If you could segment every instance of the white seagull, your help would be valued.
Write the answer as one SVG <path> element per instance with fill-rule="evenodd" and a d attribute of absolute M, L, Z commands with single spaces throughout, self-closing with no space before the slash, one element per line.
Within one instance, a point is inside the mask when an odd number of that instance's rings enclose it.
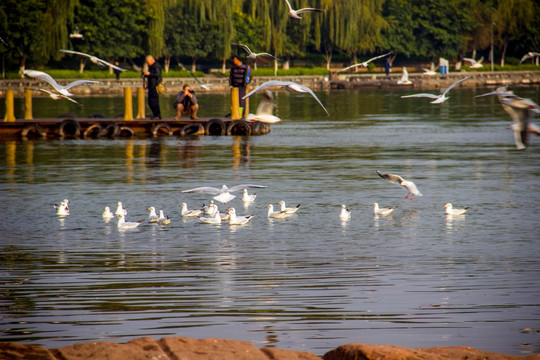
<path fill-rule="evenodd" d="M 288 217 L 289 214 L 279 211 L 274 211 L 272 203 L 267 205 L 268 211 L 267 216 L 269 217 L 267 218 L 283 219 L 287 217 Z"/>
<path fill-rule="evenodd" d="M 230 194 L 233 192 L 245 189 L 246 188 L 267 188 L 267 186 L 247 184 L 241 184 L 243 185 L 238 185 L 228 188 L 227 185 L 223 185 L 222 188 L 210 187 L 200 187 L 182 191 L 182 193 L 197 193 L 220 194 L 214 197 L 215 200 L 224 203 L 228 203 L 237 196 Z"/>
<path fill-rule="evenodd" d="M 66 216 L 70 215 L 69 205 L 69 201 L 68 199 L 64 199 L 59 205 L 55 204 L 54 205 L 55 208 L 57 209 L 56 214 L 59 216 Z"/>
<path fill-rule="evenodd" d="M 53 100 L 66 99 L 70 101 L 79 105 L 81 105 L 80 103 L 73 99 L 68 96 L 63 95 L 59 94 L 56 94 L 47 90 L 43 89 L 40 88 L 39 90 L 48 94 Z"/>
<path fill-rule="evenodd" d="M 524 62 L 525 61 L 530 58 L 533 59 L 539 57 L 540 57 L 540 53 L 538 52 L 529 52 L 523 56 L 520 61 L 520 64 Z"/>
<path fill-rule="evenodd" d="M 300 206 L 300 204 L 294 207 L 286 207 L 286 205 L 284 201 L 282 200 L 277 203 L 280 205 L 280 211 L 287 214 L 292 214 L 296 213 Z"/>
<path fill-rule="evenodd" d="M 274 97 L 271 91 L 265 90 L 262 94 L 263 96 L 258 105 L 256 113 L 254 114 L 251 113 L 246 116 L 246 121 L 258 121 L 266 123 L 275 123 L 283 121 L 278 117 L 272 114 L 275 107 Z"/>
<path fill-rule="evenodd" d="M 408 73 L 406 69 L 406 67 L 403 67 L 402 73 L 402 77 L 401 78 L 397 83 L 401 85 L 408 85 L 412 84 L 412 80 L 411 82 L 408 77 Z"/>
<path fill-rule="evenodd" d="M 243 44 L 237 43 L 231 43 L 231 45 L 240 47 L 248 53 L 248 58 L 251 59 L 255 60 L 259 57 L 269 57 L 273 59 L 278 60 L 276 57 L 268 53 L 262 52 L 264 53 L 256 53 L 252 52 L 248 46 Z"/>
<path fill-rule="evenodd" d="M 105 220 L 109 220 L 115 217 L 115 216 L 112 212 L 108 206 L 106 207 L 105 207 L 103 212 L 102 215 L 102 216 Z"/>
<path fill-rule="evenodd" d="M 300 93 L 307 93 L 311 95 L 320 105 L 328 115 L 330 115 L 327 110 L 322 103 L 310 88 L 308 87 L 294 82 L 288 81 L 271 80 L 262 84 L 244 96 L 242 99 L 246 99 L 255 93 L 265 89 L 269 87 L 278 86 L 283 87 L 287 90 Z"/>
<path fill-rule="evenodd" d="M 118 220 L 117 225 L 118 229 L 124 229 L 122 230 L 129 229 L 134 229 L 138 227 L 144 220 L 140 220 L 136 222 L 127 222 L 125 221 L 125 217 L 122 213 L 121 215 L 116 215 L 116 216 Z"/>
<path fill-rule="evenodd" d="M 107 66 L 120 71 L 126 71 L 126 69 L 124 69 L 108 62 L 99 58 L 95 56 L 80 52 L 69 50 L 61 49 L 58 51 L 71 54 L 75 54 L 81 56 L 89 58 L 91 62 L 98 65 L 99 66 L 103 66 L 101 67 Z"/>
<path fill-rule="evenodd" d="M 452 204 L 451 203 L 447 203 L 444 205 L 445 211 L 445 213 L 448 215 L 464 215 L 465 213 L 469 208 L 470 207 L 462 208 L 453 208 Z"/>
<path fill-rule="evenodd" d="M 149 207 L 145 209 L 149 211 L 148 222 L 152 223 L 156 223 L 159 222 L 159 218 L 154 207 Z"/>
<path fill-rule="evenodd" d="M 415 94 L 411 95 L 401 96 L 401 98 L 424 97 L 435 99 L 429 103 L 436 104 L 441 104 L 445 102 L 449 97 L 446 97 L 446 94 L 453 88 L 462 82 L 472 77 L 470 76 L 467 77 L 458 81 L 454 83 L 449 87 L 440 95 L 431 94 L 427 93 L 423 93 Z"/>
<path fill-rule="evenodd" d="M 392 183 L 398 184 L 400 186 L 404 187 L 408 192 L 405 198 L 409 198 L 409 194 L 410 196 L 410 200 L 413 200 L 413 196 L 422 196 L 422 195 L 417 188 L 417 187 L 412 181 L 408 181 L 402 178 L 401 176 L 393 174 L 385 174 L 381 173 L 377 170 L 376 169 L 377 174 L 382 178 Z"/>
<path fill-rule="evenodd" d="M 199 217 L 200 220 L 205 223 L 210 224 L 221 224 L 222 220 L 219 211 L 216 211 L 215 214 L 210 217 Z"/>
<path fill-rule="evenodd" d="M 516 95 L 511 91 L 506 91 L 506 87 L 500 87 L 495 91 L 476 96 L 479 97 L 494 95 L 498 96 L 499 101 L 504 109 L 509 115 L 513 121 L 511 128 L 513 130 L 515 143 L 518 150 L 523 150 L 527 148 L 528 138 L 529 131 L 535 133 L 536 126 L 531 122 L 534 115 L 533 113 L 540 113 L 540 107 L 530 99 L 520 97 Z"/>
<path fill-rule="evenodd" d="M 202 210 L 188 210 L 187 205 L 185 202 L 180 205 L 182 209 L 181 208 L 181 212 L 182 216 L 187 217 L 195 217 L 199 216 L 202 212 Z"/>
<path fill-rule="evenodd" d="M 255 215 L 237 216 L 236 213 L 235 208 L 230 208 L 226 210 L 229 215 L 229 224 L 232 225 L 243 225 L 250 221 L 254 216 Z"/>
<path fill-rule="evenodd" d="M 207 83 L 202 83 L 190 70 L 186 68 L 182 65 L 182 69 L 183 68 L 188 71 L 190 75 L 194 78 L 198 85 L 200 87 L 206 90 L 208 90 L 211 86 L 215 86 L 219 84 Z"/>
<path fill-rule="evenodd" d="M 248 190 L 246 189 L 243 190 L 243 195 L 242 199 L 244 203 L 249 203 L 254 202 L 255 198 L 256 198 L 256 194 L 248 194 Z"/>
<path fill-rule="evenodd" d="M 385 216 L 391 214 L 397 207 L 398 206 L 394 206 L 387 208 L 380 208 L 378 203 L 374 202 L 372 206 L 373 206 L 374 214 L 377 215 L 381 215 Z"/>
<path fill-rule="evenodd" d="M 387 53 L 382 55 L 376 56 L 365 61 L 360 63 L 354 64 L 342 69 L 337 71 L 339 74 L 339 72 L 343 72 L 353 68 L 360 67 L 367 67 L 369 63 L 380 58 L 382 58 L 392 54 L 393 53 L 389 52 Z"/>
<path fill-rule="evenodd" d="M 351 217 L 351 210 L 347 208 L 346 209 L 346 205 L 341 205 L 341 209 L 339 217 L 343 221 L 349 220 Z"/>
<path fill-rule="evenodd" d="M 59 85 L 50 75 L 46 73 L 41 71 L 31 70 L 24 70 L 23 74 L 31 78 L 37 79 L 49 83 L 59 94 L 69 97 L 74 95 L 68 91 L 72 87 L 88 83 L 95 83 L 99 84 L 100 82 L 96 81 L 86 80 L 77 80 L 68 84 L 69 85 L 63 86 Z"/>
<path fill-rule="evenodd" d="M 117 205 L 117 207 L 114 214 L 117 216 L 119 215 L 126 216 L 127 214 L 127 210 L 123 208 L 122 202 L 118 202 Z"/>
<path fill-rule="evenodd" d="M 427 76 L 437 75 L 437 72 L 436 71 L 438 67 L 436 68 L 432 69 L 434 70 L 423 68 L 421 69 L 424 71 L 423 75 L 429 75 Z"/>
<path fill-rule="evenodd" d="M 288 0 L 285 0 L 288 6 L 289 10 L 289 16 L 292 18 L 297 19 L 301 19 L 301 16 L 300 18 L 299 14 L 307 12 L 324 12 L 326 11 L 322 9 L 312 8 L 304 8 L 296 10 L 294 10 Z"/>
<path fill-rule="evenodd" d="M 159 213 L 158 220 L 157 218 L 158 223 L 162 224 L 163 222 L 167 222 L 167 220 L 169 217 L 164 215 L 164 211 L 162 210 L 160 210 Z M 170 224 L 170 221 L 169 222 Z"/>
<path fill-rule="evenodd" d="M 469 67 L 474 69 L 475 68 L 481 68 L 483 67 L 482 60 L 483 62 L 483 58 L 482 56 L 479 60 L 475 60 L 471 58 L 463 58 L 463 60 L 469 62 L 471 65 Z"/>

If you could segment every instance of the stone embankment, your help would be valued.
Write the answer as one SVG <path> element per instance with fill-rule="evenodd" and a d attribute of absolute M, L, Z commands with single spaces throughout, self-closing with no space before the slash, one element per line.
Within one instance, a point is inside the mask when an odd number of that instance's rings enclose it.
<path fill-rule="evenodd" d="M 421 73 L 410 73 L 409 78 L 413 83 L 409 85 L 397 85 L 401 77 L 401 73 L 396 70 L 388 76 L 383 73 L 339 73 L 333 72 L 328 76 L 281 76 L 277 78 L 283 81 L 293 81 L 309 87 L 314 90 L 329 89 L 347 89 L 364 88 L 368 89 L 379 88 L 383 89 L 400 88 L 429 89 L 438 89 L 449 86 L 454 82 L 472 74 L 472 78 L 459 85 L 463 87 L 488 87 L 506 84 L 519 85 L 529 85 L 540 84 L 540 71 L 487 72 L 452 72 L 448 74 L 425 75 Z M 75 87 L 69 90 L 77 96 L 86 95 L 116 95 L 123 94 L 125 87 L 136 88 L 142 87 L 142 82 L 140 78 L 124 79 L 117 80 L 108 78 L 99 80 L 103 84 L 96 84 Z M 173 95 L 179 92 L 184 84 L 189 84 L 196 92 L 229 92 L 228 79 L 223 77 L 208 76 L 199 80 L 205 84 L 209 83 L 214 84 L 206 89 L 201 88 L 193 78 L 165 78 L 167 94 Z M 31 88 L 36 90 L 33 95 L 38 96 L 49 96 L 37 90 L 41 88 L 49 88 L 49 85 L 44 82 L 28 79 L 0 80 L 0 96 L 5 96 L 5 90 L 10 89 L 14 90 L 16 96 L 23 96 L 24 88 Z M 267 81 L 277 79 L 274 77 L 254 77 L 250 85 L 251 89 Z M 64 85 L 74 80 L 59 80 L 60 84 Z"/>
<path fill-rule="evenodd" d="M 85 359 L 100 360 L 418 360 L 422 359 L 431 360 L 465 359 L 470 360 L 540 360 L 540 355 L 530 355 L 525 357 L 487 352 L 468 347 L 442 347 L 419 349 L 414 349 L 390 345 L 372 345 L 359 343 L 344 345 L 332 350 L 321 356 L 306 352 L 286 350 L 270 347 L 257 348 L 251 343 L 242 341 L 210 338 L 198 340 L 180 337 L 174 338 L 163 338 L 156 341 L 147 337 L 136 339 L 124 344 L 108 342 L 91 342 L 77 344 L 55 349 L 48 349 L 33 345 L 28 345 L 12 342 L 0 342 L 0 360 L 15 360 L 19 359 L 38 360 L 81 360 Z"/>

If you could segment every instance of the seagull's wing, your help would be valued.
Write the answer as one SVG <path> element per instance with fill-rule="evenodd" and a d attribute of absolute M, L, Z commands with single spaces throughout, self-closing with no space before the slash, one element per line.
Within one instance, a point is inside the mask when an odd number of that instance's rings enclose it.
<path fill-rule="evenodd" d="M 425 97 L 435 99 L 437 99 L 441 96 L 432 94 L 426 93 L 418 93 L 420 94 L 416 94 L 401 96 L 401 98 L 408 98 L 421 97 Z"/>
<path fill-rule="evenodd" d="M 101 83 L 97 81 L 87 80 L 77 80 L 75 81 L 70 83 L 63 88 L 66 89 L 66 90 L 72 88 L 72 87 L 88 83 L 92 83 L 101 84 Z"/>
<path fill-rule="evenodd" d="M 512 92 L 508 91 L 494 91 L 475 96 L 476 97 L 481 97 L 494 95 L 506 97 L 519 98 L 519 97 Z"/>
<path fill-rule="evenodd" d="M 292 7 L 289 1 L 287 0 L 285 0 L 288 6 L 290 12 L 294 11 L 292 8 Z"/>
<path fill-rule="evenodd" d="M 240 184 L 242 185 L 237 185 L 230 188 L 229 187 L 229 192 L 233 192 L 249 188 L 268 188 L 268 186 L 257 185 L 249 184 Z"/>
<path fill-rule="evenodd" d="M 33 70 L 24 70 L 23 73 L 25 75 L 32 78 L 44 81 L 48 83 L 54 88 L 58 90 L 62 88 L 49 74 L 39 71 Z"/>
<path fill-rule="evenodd" d="M 402 74 L 401 81 L 404 82 L 408 81 L 408 73 L 405 67 L 404 67 L 402 71 Z"/>
<path fill-rule="evenodd" d="M 97 58 L 96 58 L 98 61 L 114 69 L 121 71 L 125 71 L 127 70 L 120 67 L 110 63 L 104 60 Z"/>
<path fill-rule="evenodd" d="M 459 84 L 467 80 L 473 76 L 467 76 L 467 77 L 460 80 L 454 83 L 443 92 L 443 96 L 447 93 L 453 88 Z"/>
<path fill-rule="evenodd" d="M 470 58 L 463 58 L 463 60 L 472 63 L 470 64 L 475 64 L 476 62 L 474 59 Z"/>
<path fill-rule="evenodd" d="M 70 54 L 74 54 L 90 58 L 92 57 L 91 55 L 84 53 L 70 50 L 60 49 L 59 52 L 69 53 Z"/>
<path fill-rule="evenodd" d="M 255 57 L 263 56 L 272 58 L 279 61 L 279 59 L 273 55 L 268 53 L 258 53 L 253 55 L 257 56 Z"/>
<path fill-rule="evenodd" d="M 366 64 L 368 63 L 383 57 L 385 57 L 391 54 L 391 52 L 388 52 L 388 53 L 381 55 L 371 58 L 368 60 L 363 63 L 367 63 Z"/>
<path fill-rule="evenodd" d="M 304 8 L 297 10 L 296 13 L 299 14 L 306 12 L 325 12 L 326 10 L 314 8 Z"/>
<path fill-rule="evenodd" d="M 259 86 L 245 95 L 242 99 L 245 99 L 256 93 L 269 87 L 276 86 L 287 86 L 293 84 L 290 82 L 274 80 L 272 80 L 264 83 Z"/>
<path fill-rule="evenodd" d="M 404 180 L 401 176 L 393 174 L 385 174 L 381 173 L 377 170 L 376 169 L 377 174 L 383 179 L 392 183 L 394 183 L 400 185 Z"/>
<path fill-rule="evenodd" d="M 197 188 L 190 189 L 186 190 L 183 190 L 182 193 L 202 193 L 213 194 L 217 194 L 221 193 L 221 188 L 209 187 L 199 187 Z"/>
<path fill-rule="evenodd" d="M 261 115 L 273 115 L 273 111 L 275 106 L 274 99 L 272 92 L 268 90 L 266 90 L 262 93 L 263 97 L 262 99 L 261 99 L 257 108 L 256 115 L 260 116 Z"/>
<path fill-rule="evenodd" d="M 249 48 L 249 47 L 243 44 L 237 43 L 231 43 L 232 44 L 230 45 L 237 46 L 243 49 L 250 55 L 254 54 L 253 53 Z"/>
<path fill-rule="evenodd" d="M 338 73 L 341 72 L 346 71 L 348 70 L 362 65 L 362 63 L 356 63 L 358 64 L 354 64 L 337 71 Z"/>
<path fill-rule="evenodd" d="M 319 99 L 315 94 L 310 88 L 306 86 L 300 85 L 300 87 L 308 93 L 317 101 L 327 114 L 329 116 L 330 116 L 329 112 L 327 110 L 320 100 Z"/>

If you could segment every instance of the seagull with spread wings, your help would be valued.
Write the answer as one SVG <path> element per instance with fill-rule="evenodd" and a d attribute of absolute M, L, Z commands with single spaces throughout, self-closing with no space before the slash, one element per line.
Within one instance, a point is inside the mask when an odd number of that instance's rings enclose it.
<path fill-rule="evenodd" d="M 242 190 L 248 188 L 267 188 L 267 186 L 248 184 L 243 184 L 241 185 L 237 185 L 230 188 L 223 184 L 221 188 L 213 187 L 199 187 L 187 190 L 183 190 L 182 193 L 196 193 L 219 194 L 213 198 L 223 203 L 228 203 L 237 196 L 231 194 L 231 192 Z"/>
<path fill-rule="evenodd" d="M 237 43 L 231 43 L 231 45 L 240 47 L 248 53 L 248 58 L 251 59 L 255 60 L 259 57 L 269 57 L 275 60 L 279 60 L 276 57 L 268 53 L 263 52 L 261 53 L 256 53 L 252 52 L 248 46 L 243 44 Z"/>
<path fill-rule="evenodd" d="M 467 77 L 462 79 L 454 83 L 443 92 L 442 94 L 438 95 L 427 93 L 422 93 L 410 95 L 402 96 L 400 97 L 403 98 L 424 97 L 435 99 L 429 103 L 436 104 L 440 104 L 444 103 L 447 99 L 450 99 L 446 95 L 450 90 L 464 81 L 472 77 L 470 76 Z"/>
<path fill-rule="evenodd" d="M 380 58 L 386 57 L 387 56 L 391 54 L 391 52 L 389 52 L 387 53 L 382 55 L 376 56 L 367 60 L 363 62 L 352 65 L 342 69 L 336 72 L 343 72 L 353 68 L 360 67 L 367 67 L 369 63 Z"/>
<path fill-rule="evenodd" d="M 294 82 L 286 81 L 271 80 L 264 83 L 259 86 L 244 96 L 243 99 L 245 99 L 258 92 L 267 88 L 276 86 L 283 87 L 287 90 L 300 93 L 307 93 L 311 95 L 319 104 L 325 111 L 329 115 L 330 115 L 327 110 L 322 103 L 310 88 L 308 87 Z"/>
<path fill-rule="evenodd" d="M 292 7 L 289 1 L 287 0 L 285 0 L 288 6 L 289 10 L 289 16 L 292 18 L 297 19 L 301 19 L 301 16 L 300 18 L 299 14 L 307 12 L 324 12 L 326 11 L 322 9 L 312 8 L 304 8 L 296 10 L 292 8 Z"/>
<path fill-rule="evenodd" d="M 412 181 L 405 180 L 401 176 L 393 174 L 389 174 L 381 173 L 376 169 L 377 174 L 383 179 L 390 182 L 398 185 L 404 187 L 408 191 L 405 197 L 408 199 L 410 195 L 410 200 L 413 200 L 413 196 L 422 196 L 417 187 Z"/>
<path fill-rule="evenodd" d="M 63 86 L 59 85 L 50 75 L 44 72 L 39 71 L 35 70 L 24 70 L 23 74 L 31 78 L 47 82 L 60 94 L 69 97 L 74 95 L 68 91 L 72 87 L 88 83 L 94 83 L 101 84 L 97 81 L 87 80 L 77 80 L 68 84 L 69 85 Z"/>
<path fill-rule="evenodd" d="M 107 66 L 120 71 L 126 71 L 126 69 L 121 68 L 117 66 L 99 58 L 95 56 L 80 52 L 70 50 L 60 49 L 59 51 L 64 53 L 73 54 L 85 57 L 90 59 L 91 62 L 103 67 Z"/>
<path fill-rule="evenodd" d="M 70 101 L 79 105 L 81 105 L 80 103 L 73 99 L 68 96 L 63 95 L 54 93 L 44 89 L 38 89 L 43 92 L 48 94 L 53 100 L 66 99 Z"/>

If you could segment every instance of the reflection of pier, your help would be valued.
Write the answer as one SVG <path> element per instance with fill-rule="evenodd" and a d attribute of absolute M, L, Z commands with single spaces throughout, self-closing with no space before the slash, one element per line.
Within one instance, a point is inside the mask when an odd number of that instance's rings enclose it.
<path fill-rule="evenodd" d="M 99 114 L 84 118 L 78 118 L 72 114 L 63 114 L 55 118 L 33 119 L 32 108 L 32 91 L 29 87 L 24 92 L 25 115 L 23 119 L 16 119 L 14 111 L 14 90 L 6 90 L 6 111 L 3 122 L 0 122 L 0 138 L 86 138 L 102 138 L 163 136 L 224 135 L 241 135 L 245 136 L 258 135 L 264 135 L 270 131 L 270 125 L 257 121 L 247 121 L 240 118 L 238 108 L 231 107 L 231 117 L 202 118 L 195 120 L 178 120 L 168 119 L 152 120 L 145 118 L 145 100 L 143 88 L 137 88 L 137 115 L 133 117 L 132 88 L 124 88 L 124 94 L 125 112 L 119 118 L 105 118 Z M 238 90 L 232 92 L 233 104 L 238 102 Z M 236 102 L 233 101 L 236 94 Z"/>

